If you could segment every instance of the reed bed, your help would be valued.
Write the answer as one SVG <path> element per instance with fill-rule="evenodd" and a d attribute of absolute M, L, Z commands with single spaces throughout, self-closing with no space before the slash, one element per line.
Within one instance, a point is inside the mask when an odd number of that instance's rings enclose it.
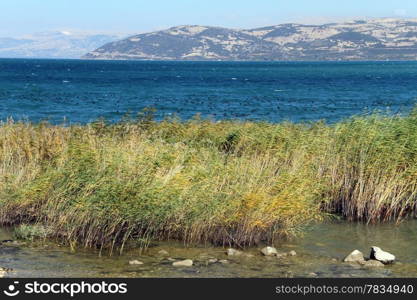
<path fill-rule="evenodd" d="M 295 235 L 302 232 L 304 226 L 332 215 L 339 215 L 349 220 L 373 223 L 399 220 L 417 213 L 417 109 L 405 117 L 376 114 L 364 117 L 354 117 L 332 125 L 319 122 L 306 124 L 227 121 L 214 122 L 197 118 L 184 122 L 174 119 L 159 122 L 153 121 L 150 114 L 141 115 L 138 119 L 125 119 L 115 125 L 100 121 L 85 125 L 58 126 L 46 123 L 32 124 L 28 122 L 5 122 L 0 125 L 0 223 L 7 225 L 32 224 L 46 228 L 42 233 L 76 246 L 122 249 L 127 240 L 145 246 L 152 240 L 181 239 L 185 244 L 208 243 L 243 247 Z"/>

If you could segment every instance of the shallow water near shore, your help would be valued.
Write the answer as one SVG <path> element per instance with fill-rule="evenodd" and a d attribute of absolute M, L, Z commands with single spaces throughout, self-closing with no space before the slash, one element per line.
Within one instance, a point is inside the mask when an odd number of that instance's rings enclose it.
<path fill-rule="evenodd" d="M 404 277 L 417 277 L 417 220 L 410 220 L 397 225 L 392 224 L 374 225 L 355 224 L 343 222 L 314 225 L 304 236 L 293 240 L 279 243 L 275 245 L 281 252 L 293 250 L 297 252 L 297 256 L 281 258 L 262 256 L 259 251 L 261 247 L 256 247 L 244 250 L 245 254 L 252 254 L 252 256 L 227 257 L 224 248 L 199 246 L 187 248 L 177 242 L 163 242 L 151 245 L 147 252 L 141 254 L 138 249 L 129 250 L 122 255 L 108 256 L 104 254 L 100 257 L 98 251 L 79 249 L 73 252 L 67 247 L 48 241 L 29 243 L 20 246 L 3 244 L 0 248 L 0 266 L 14 269 L 7 277 L 262 277 Z M 396 255 L 398 260 L 395 264 L 379 268 L 370 269 L 341 262 L 343 257 L 355 249 L 361 250 L 365 255 L 369 255 L 369 248 L 376 245 Z M 171 266 L 173 260 L 189 259 L 194 260 L 194 266 L 181 268 Z M 0 240 L 13 238 L 9 229 L 1 229 Z M 129 265 L 129 261 L 135 259 L 141 261 L 143 265 Z M 168 252 L 167 256 L 158 253 L 162 249 Z M 213 258 L 220 260 L 214 263 L 208 261 Z"/>

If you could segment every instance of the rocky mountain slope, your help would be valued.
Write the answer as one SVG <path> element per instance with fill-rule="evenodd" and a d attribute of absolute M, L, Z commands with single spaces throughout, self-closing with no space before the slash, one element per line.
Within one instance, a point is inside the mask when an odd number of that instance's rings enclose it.
<path fill-rule="evenodd" d="M 386 19 L 366 20 L 362 20 L 343 23 L 336 23 L 320 25 L 285 24 L 254 29 L 242 30 L 203 26 L 180 26 L 161 31 L 136 35 L 119 41 L 108 43 L 82 57 L 89 59 L 132 59 L 155 60 L 319 60 L 417 60 L 417 20 Z"/>
<path fill-rule="evenodd" d="M 0 57 L 5 58 L 79 58 L 86 53 L 93 50 L 102 45 L 122 38 L 122 36 L 101 34 L 96 34 L 74 33 L 66 31 L 62 31 L 60 32 L 46 32 L 15 38 L 10 37 L 0 38 Z"/>

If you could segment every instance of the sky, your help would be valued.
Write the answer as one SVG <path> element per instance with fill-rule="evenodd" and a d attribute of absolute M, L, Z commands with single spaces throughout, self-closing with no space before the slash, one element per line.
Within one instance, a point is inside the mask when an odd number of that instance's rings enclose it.
<path fill-rule="evenodd" d="M 208 25 L 235 28 L 253 28 L 290 22 L 308 23 L 315 24 L 364 18 L 396 17 L 401 18 L 417 18 L 417 9 L 416 0 L 347 0 L 343 1 L 329 0 L 208 0 L 201 1 L 195 0 L 88 0 L 0 0 L 0 36 L 17 36 L 39 32 L 61 30 L 69 30 L 110 33 L 139 33 L 163 29 L 179 25 Z"/>

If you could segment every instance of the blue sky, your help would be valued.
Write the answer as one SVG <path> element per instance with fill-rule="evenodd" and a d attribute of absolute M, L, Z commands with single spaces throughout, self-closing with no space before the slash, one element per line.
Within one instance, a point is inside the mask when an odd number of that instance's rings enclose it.
<path fill-rule="evenodd" d="M 105 32 L 132 33 L 137 33 L 161 29 L 177 25 L 190 24 L 212 25 L 236 28 L 250 28 L 289 22 L 316 23 L 349 19 L 389 17 L 417 18 L 417 9 L 416 0 L 351 0 L 347 1 L 325 0 L 290 0 L 286 1 L 276 0 L 208 0 L 204 1 L 192 0 L 85 0 L 0 0 L 0 36 L 13 36 L 30 33 L 54 30 L 74 30 Z"/>

